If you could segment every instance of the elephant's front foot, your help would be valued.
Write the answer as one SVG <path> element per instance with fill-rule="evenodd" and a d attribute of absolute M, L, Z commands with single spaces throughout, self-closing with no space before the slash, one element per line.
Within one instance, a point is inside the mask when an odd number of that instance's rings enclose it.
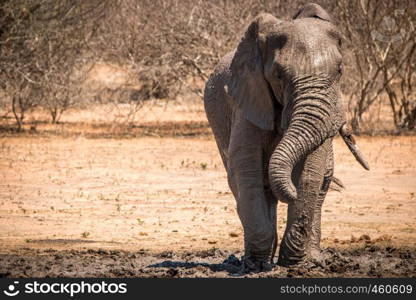
<path fill-rule="evenodd" d="M 245 253 L 241 260 L 242 260 L 242 267 L 241 271 L 245 274 L 250 273 L 254 273 L 270 271 L 273 265 L 272 262 L 272 257 L 275 253 L 277 240 L 277 236 L 273 227 L 274 226 L 268 226 L 265 230 L 266 224 L 265 226 L 249 227 L 245 228 L 245 242 L 244 249 Z"/>
<path fill-rule="evenodd" d="M 278 261 L 278 265 L 285 266 L 292 266 L 303 262 L 308 259 L 308 254 L 307 247 L 309 240 L 310 236 L 309 231 L 308 220 L 305 216 L 301 216 L 290 226 L 289 230 L 287 230 L 281 243 Z"/>
<path fill-rule="evenodd" d="M 280 246 L 279 256 L 277 264 L 281 266 L 287 267 L 296 265 L 301 264 L 306 261 L 308 257 L 304 251 L 294 250 L 282 243 L 281 248 Z"/>
<path fill-rule="evenodd" d="M 241 269 L 239 273 L 241 274 L 256 273 L 271 271 L 273 267 L 272 264 L 269 263 L 267 258 L 265 259 L 259 259 L 252 256 L 244 256 L 242 259 L 242 265 Z"/>
<path fill-rule="evenodd" d="M 312 247 L 309 249 L 308 258 L 313 262 L 322 263 L 325 258 L 322 251 L 319 247 Z"/>
<path fill-rule="evenodd" d="M 327 259 L 327 255 L 318 247 L 312 247 L 305 251 L 295 251 L 287 249 L 287 246 L 282 246 L 279 254 L 278 265 L 287 267 L 292 266 L 297 266 L 310 265 L 321 266 L 325 265 L 325 260 Z"/>

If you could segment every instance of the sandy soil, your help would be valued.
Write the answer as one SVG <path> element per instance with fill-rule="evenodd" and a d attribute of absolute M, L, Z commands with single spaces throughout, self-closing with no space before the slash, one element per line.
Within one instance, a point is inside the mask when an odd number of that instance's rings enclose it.
<path fill-rule="evenodd" d="M 25 134 L 21 136 L 2 136 L 0 142 L 0 276 L 156 276 L 160 277 L 229 276 L 238 266 L 242 248 L 242 229 L 236 213 L 234 200 L 227 186 L 225 173 L 212 136 L 181 137 L 142 137 L 129 139 L 70 137 Z M 328 195 L 323 211 L 323 242 L 328 258 L 327 265 L 292 269 L 277 267 L 271 272 L 256 276 L 415 276 L 416 222 L 416 137 L 388 137 L 361 137 L 357 139 L 372 168 L 370 172 L 363 170 L 354 160 L 340 138 L 335 140 L 336 176 L 344 182 L 346 189 L 340 193 L 332 192 Z M 279 237 L 283 233 L 286 217 L 286 205 L 279 203 L 278 212 Z"/>

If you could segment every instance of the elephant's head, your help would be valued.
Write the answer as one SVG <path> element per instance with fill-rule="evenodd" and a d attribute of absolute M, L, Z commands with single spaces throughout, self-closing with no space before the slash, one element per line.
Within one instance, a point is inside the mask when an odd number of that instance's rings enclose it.
<path fill-rule="evenodd" d="M 341 37 L 339 32 L 326 11 L 316 4 L 307 4 L 289 21 L 281 21 L 269 14 L 261 14 L 250 24 L 239 44 L 231 64 L 232 78 L 227 87 L 228 93 L 247 119 L 255 125 L 266 130 L 274 130 L 276 126 L 280 126 L 284 133 L 271 158 L 269 168 L 269 174 L 272 190 L 284 201 L 292 201 L 297 197 L 291 174 L 295 165 L 327 140 L 340 132 L 357 159 L 366 169 L 368 166 L 356 147 L 350 134 L 346 131 L 344 113 L 341 104 L 339 82 L 342 72 Z M 276 120 L 280 120 L 280 124 L 276 124 Z"/>

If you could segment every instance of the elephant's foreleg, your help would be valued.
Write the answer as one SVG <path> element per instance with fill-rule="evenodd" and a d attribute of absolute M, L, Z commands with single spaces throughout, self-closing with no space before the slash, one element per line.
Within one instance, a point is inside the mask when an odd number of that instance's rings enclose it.
<path fill-rule="evenodd" d="M 282 265 L 289 265 L 298 263 L 307 256 L 308 245 L 312 234 L 312 226 L 317 202 L 320 192 L 326 168 L 326 157 L 328 149 L 327 141 L 306 157 L 303 163 L 303 169 L 297 184 L 298 196 L 296 200 L 288 204 L 288 220 L 284 236 L 281 243 L 278 262 Z"/>
<path fill-rule="evenodd" d="M 333 177 L 333 170 L 334 166 L 333 159 L 332 144 L 331 144 L 328 151 L 329 152 L 326 161 L 326 170 L 323 181 L 322 186 L 320 190 L 319 195 L 315 204 L 313 220 L 311 233 L 311 237 L 308 248 L 309 256 L 316 259 L 320 259 L 320 255 L 321 251 L 320 249 L 321 231 L 321 215 L 323 203 L 327 193 Z"/>
<path fill-rule="evenodd" d="M 258 269 L 261 270 L 270 258 L 273 243 L 275 240 L 275 222 L 276 218 L 275 214 L 271 213 L 272 209 L 276 205 L 266 199 L 264 192 L 263 186 L 260 181 L 257 185 L 254 178 L 249 178 L 245 179 L 239 178 L 238 188 L 237 211 L 244 230 L 244 242 L 245 250 L 244 261 L 247 268 L 254 270 Z"/>

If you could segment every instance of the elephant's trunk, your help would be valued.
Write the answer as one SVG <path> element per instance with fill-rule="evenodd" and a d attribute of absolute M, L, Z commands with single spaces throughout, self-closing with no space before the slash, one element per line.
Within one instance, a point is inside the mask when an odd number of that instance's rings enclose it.
<path fill-rule="evenodd" d="M 335 135 L 340 127 L 339 115 L 334 106 L 336 94 L 329 86 L 328 81 L 308 78 L 298 79 L 294 84 L 293 105 L 290 121 L 288 128 L 279 144 L 278 144 L 271 157 L 269 164 L 269 177 L 272 191 L 281 201 L 289 203 L 297 199 L 297 192 L 292 180 L 292 172 L 296 164 L 313 151 L 327 139 Z"/>

